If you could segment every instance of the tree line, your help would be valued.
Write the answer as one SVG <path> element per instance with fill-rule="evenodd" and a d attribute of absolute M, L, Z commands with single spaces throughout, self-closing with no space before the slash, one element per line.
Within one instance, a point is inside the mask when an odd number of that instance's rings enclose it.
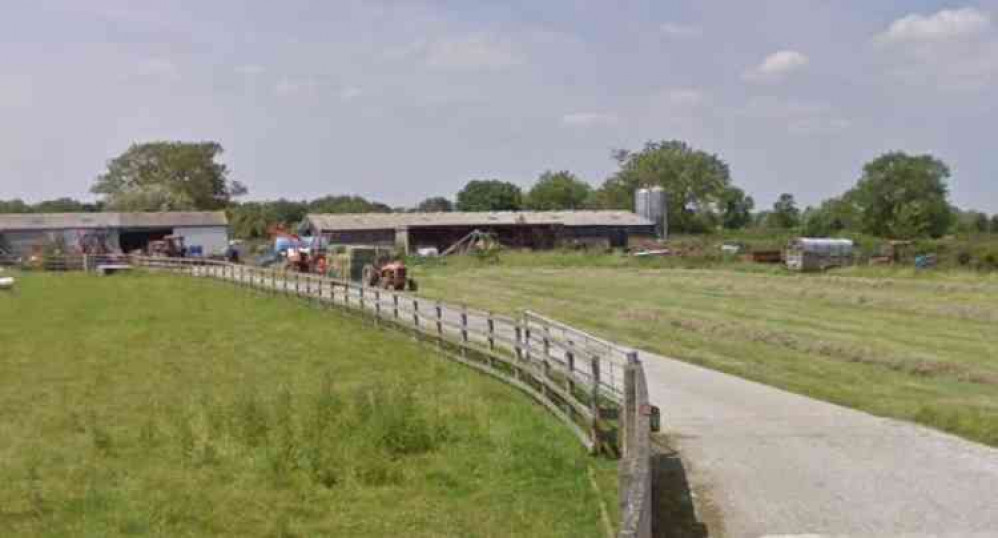
<path fill-rule="evenodd" d="M 618 150 L 611 154 L 619 168 L 597 188 L 569 171 L 546 171 L 526 190 L 511 182 L 493 178 L 470 180 L 452 199 L 433 195 L 413 207 L 394 207 L 357 196 L 326 196 L 311 200 L 237 201 L 248 192 L 244 185 L 229 178 L 228 168 L 217 160 L 224 149 L 216 142 L 155 142 L 135 145 L 108 163 L 107 170 L 97 178 L 91 190 L 100 197 L 96 203 L 86 203 L 64 198 L 29 205 L 20 200 L 0 201 L 0 213 L 130 211 L 227 210 L 235 236 L 246 238 L 266 237 L 274 226 L 290 227 L 301 221 L 307 213 L 425 212 L 605 209 L 632 210 L 634 193 L 638 188 L 660 186 L 667 192 L 669 229 L 679 233 L 702 233 L 749 228 L 792 230 L 807 236 L 823 236 L 854 232 L 899 239 L 939 237 L 948 233 L 998 233 L 998 216 L 955 208 L 949 201 L 950 168 L 934 156 L 889 152 L 866 164 L 853 188 L 814 207 L 800 208 L 791 192 L 782 194 L 770 209 L 756 210 L 754 199 L 733 183 L 730 167 L 719 156 L 694 148 L 681 140 L 651 141 L 638 151 Z"/>

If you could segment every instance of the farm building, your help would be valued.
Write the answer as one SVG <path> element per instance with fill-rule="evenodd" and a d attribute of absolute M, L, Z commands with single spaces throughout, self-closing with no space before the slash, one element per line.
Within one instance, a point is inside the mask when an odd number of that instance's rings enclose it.
<path fill-rule="evenodd" d="M 325 237 L 331 244 L 389 246 L 410 252 L 423 248 L 435 248 L 442 252 L 476 230 L 493 234 L 504 245 L 521 248 L 547 249 L 575 245 L 599 248 L 627 247 L 632 240 L 655 238 L 656 226 L 651 220 L 627 211 L 565 211 L 525 212 L 479 212 L 363 214 L 309 214 L 302 226 L 302 232 Z"/>
<path fill-rule="evenodd" d="M 13 255 L 28 255 L 48 247 L 56 246 L 68 252 L 82 252 L 87 244 L 90 250 L 103 250 L 111 252 L 131 252 L 145 249 L 151 241 L 159 240 L 171 235 L 183 237 L 187 247 L 195 252 L 199 250 L 205 255 L 220 254 L 227 248 L 229 236 L 228 221 L 224 212 L 164 212 L 160 213 L 76 213 L 54 214 L 0 214 L 0 247 Z"/>

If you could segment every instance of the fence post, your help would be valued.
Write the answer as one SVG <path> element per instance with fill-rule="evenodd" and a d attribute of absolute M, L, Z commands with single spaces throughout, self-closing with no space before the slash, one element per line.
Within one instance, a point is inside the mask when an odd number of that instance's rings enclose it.
<path fill-rule="evenodd" d="M 575 368 L 575 353 L 570 349 L 565 351 L 566 366 L 568 370 L 567 383 L 567 387 L 569 394 L 575 397 L 575 388 L 576 388 L 574 376 Z"/>
<path fill-rule="evenodd" d="M 469 340 L 468 331 L 468 321 L 467 306 L 462 304 L 461 321 L 461 329 L 462 343 L 461 352 L 462 356 L 466 357 Z"/>
<path fill-rule="evenodd" d="M 380 326 L 381 318 L 381 299 L 380 290 L 375 290 L 375 317 L 376 325 Z"/>
<path fill-rule="evenodd" d="M 621 437 L 619 443 L 622 457 L 628 456 L 633 449 L 632 443 L 635 435 L 641 433 L 635 431 L 636 425 L 637 404 L 636 399 L 636 372 L 638 361 L 637 351 L 627 353 L 627 364 L 624 370 L 624 387 L 622 415 L 619 420 Z"/>
<path fill-rule="evenodd" d="M 487 320 L 488 340 L 488 344 L 490 351 L 495 351 L 495 323 L 491 312 L 489 312 Z"/>
<path fill-rule="evenodd" d="M 366 286 L 361 285 L 360 290 L 360 295 L 359 302 L 360 310 L 363 314 L 366 308 L 365 294 Z"/>
<path fill-rule="evenodd" d="M 438 338 L 438 347 L 442 349 L 444 340 L 443 329 L 443 310 L 441 305 L 439 301 L 435 303 L 436 322 L 436 326 Z"/>
<path fill-rule="evenodd" d="M 398 294 L 393 292 L 393 316 L 397 321 L 399 318 L 399 299 Z"/>
<path fill-rule="evenodd" d="M 418 333 L 420 327 L 419 318 L 419 300 L 414 298 L 412 302 L 413 302 L 413 317 L 414 325 L 416 329 L 417 333 Z"/>
<path fill-rule="evenodd" d="M 591 430 L 591 435 L 594 445 L 598 450 L 601 443 L 600 437 L 599 422 L 601 417 L 600 404 L 601 365 L 599 355 L 591 358 L 591 365 L 592 383 L 590 399 L 590 410 L 592 415 Z M 623 433 L 624 428 L 623 421 L 620 421 L 620 428 Z"/>

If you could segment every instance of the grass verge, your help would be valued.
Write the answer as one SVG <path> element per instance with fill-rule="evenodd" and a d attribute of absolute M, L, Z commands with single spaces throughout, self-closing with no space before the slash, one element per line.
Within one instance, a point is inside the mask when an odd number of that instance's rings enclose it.
<path fill-rule="evenodd" d="M 590 458 L 563 426 L 512 388 L 440 358 L 401 335 L 377 330 L 358 320 L 311 309 L 291 299 L 268 299 L 217 283 L 170 276 L 130 275 L 101 278 L 75 274 L 22 274 L 17 292 L 0 296 L 0 484 L 0 536 L 603 536 L 598 499 L 588 478 L 591 467 L 615 510 L 615 462 Z"/>

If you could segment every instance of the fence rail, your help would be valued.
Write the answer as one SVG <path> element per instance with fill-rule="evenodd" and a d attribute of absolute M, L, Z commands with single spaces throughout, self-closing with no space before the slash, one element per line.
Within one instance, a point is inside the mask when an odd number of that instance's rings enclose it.
<path fill-rule="evenodd" d="M 435 345 L 450 358 L 507 382 L 531 396 L 563 421 L 589 451 L 620 451 L 620 538 L 645 538 L 651 536 L 650 410 L 644 373 L 636 352 L 530 311 L 511 317 L 428 299 L 404 292 L 369 287 L 351 281 L 205 259 L 188 259 L 137 256 L 121 257 L 62 256 L 33 261 L 34 265 L 0 258 L 0 264 L 51 270 L 95 270 L 100 265 L 126 262 L 139 267 L 225 281 L 265 293 L 296 296 L 318 305 L 364 315 L 376 324 L 394 327 Z"/>

